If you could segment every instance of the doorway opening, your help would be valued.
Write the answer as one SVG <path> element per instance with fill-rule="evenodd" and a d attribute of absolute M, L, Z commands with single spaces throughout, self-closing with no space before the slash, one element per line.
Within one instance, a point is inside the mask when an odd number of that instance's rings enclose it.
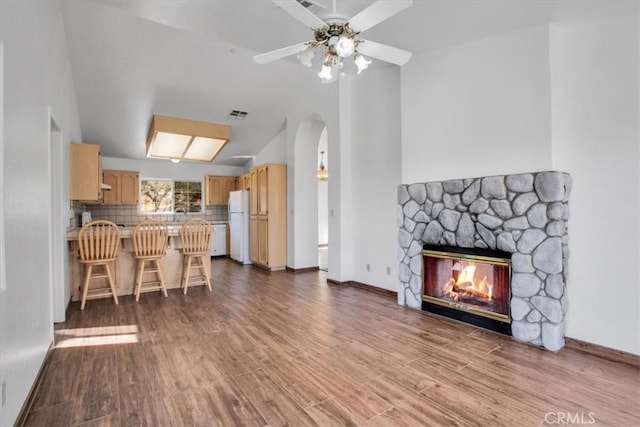
<path fill-rule="evenodd" d="M 328 271 L 328 253 L 329 249 L 328 228 L 328 181 L 322 181 L 318 180 L 317 184 L 318 188 L 318 265 L 320 270 Z M 325 126 L 321 133 L 318 143 L 317 158 L 317 164 L 323 163 L 327 171 L 329 170 L 328 163 L 328 148 L 327 127 Z"/>

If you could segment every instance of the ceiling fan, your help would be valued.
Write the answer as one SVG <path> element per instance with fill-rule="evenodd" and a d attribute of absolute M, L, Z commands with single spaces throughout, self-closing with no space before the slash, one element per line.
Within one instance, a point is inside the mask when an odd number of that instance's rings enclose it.
<path fill-rule="evenodd" d="M 322 69 L 317 75 L 327 83 L 336 80 L 343 66 L 343 59 L 352 57 L 357 68 L 359 74 L 372 63 L 364 55 L 401 66 L 408 62 L 412 54 L 407 51 L 360 38 L 360 34 L 383 21 L 395 15 L 413 4 L 413 0 L 378 0 L 351 18 L 336 12 L 336 0 L 333 0 L 333 12 L 328 14 L 322 19 L 308 10 L 297 0 L 272 0 L 275 4 L 312 29 L 314 36 L 313 40 L 308 41 L 254 56 L 254 61 L 259 64 L 263 64 L 275 61 L 294 54 L 304 66 L 311 67 L 313 58 L 318 50 L 322 53 Z"/>

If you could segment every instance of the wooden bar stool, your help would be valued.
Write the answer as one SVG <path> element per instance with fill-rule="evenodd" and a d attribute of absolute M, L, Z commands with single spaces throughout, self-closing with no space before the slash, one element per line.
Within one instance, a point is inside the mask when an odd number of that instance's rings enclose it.
<path fill-rule="evenodd" d="M 184 257 L 181 287 L 186 296 L 189 284 L 203 284 L 207 285 L 210 291 L 212 290 L 210 282 L 210 274 L 206 267 L 206 262 L 210 262 L 210 243 L 213 231 L 210 223 L 202 219 L 196 218 L 184 223 L 180 231 L 180 235 L 182 242 L 182 253 Z M 191 278 L 190 276 L 192 267 L 199 269 L 200 275 L 193 277 L 194 280 L 190 282 Z"/>
<path fill-rule="evenodd" d="M 168 239 L 168 228 L 164 222 L 155 220 L 146 220 L 137 224 L 133 231 L 134 251 L 134 255 L 137 261 L 136 274 L 136 282 L 134 293 L 137 302 L 141 293 L 150 291 L 159 290 L 167 297 L 167 292 L 163 275 L 160 265 L 159 260 L 166 255 Z M 155 273 L 155 280 L 144 282 L 144 273 Z M 146 263 L 150 263 L 149 267 Z"/>
<path fill-rule="evenodd" d="M 113 297 L 115 304 L 119 304 L 115 288 L 115 285 L 109 264 L 115 261 L 120 243 L 120 231 L 116 224 L 110 221 L 101 220 L 97 220 L 88 223 L 83 227 L 78 234 L 78 240 L 80 263 L 85 265 L 81 304 L 81 310 L 83 310 L 87 299 L 94 299 L 109 296 Z M 98 278 L 106 278 L 108 283 L 108 287 L 101 287 L 89 289 L 91 279 L 96 279 Z M 102 266 L 103 272 L 97 272 L 94 267 Z"/>

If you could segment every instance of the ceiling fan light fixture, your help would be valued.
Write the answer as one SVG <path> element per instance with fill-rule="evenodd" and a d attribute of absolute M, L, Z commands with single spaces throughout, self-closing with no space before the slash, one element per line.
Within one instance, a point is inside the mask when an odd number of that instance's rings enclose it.
<path fill-rule="evenodd" d="M 356 54 L 354 58 L 354 62 L 358 69 L 357 74 L 359 74 L 364 70 L 368 68 L 368 66 L 373 62 L 370 60 L 366 59 L 363 55 L 359 54 Z"/>
<path fill-rule="evenodd" d="M 353 38 L 343 36 L 339 38 L 339 39 L 335 47 L 336 52 L 340 57 L 345 58 L 350 56 L 354 53 L 355 49 L 355 43 Z"/>
<path fill-rule="evenodd" d="M 402 66 L 411 59 L 411 52 L 360 38 L 360 34 L 383 21 L 397 14 L 413 4 L 413 0 L 375 1 L 351 18 L 336 11 L 336 0 L 333 1 L 333 12 L 325 15 L 321 18 L 307 9 L 305 5 L 313 0 L 271 0 L 276 5 L 311 29 L 314 37 L 312 40 L 254 56 L 254 61 L 259 64 L 265 64 L 295 54 L 304 66 L 311 67 L 313 58 L 317 49 L 322 59 L 322 70 L 317 74 L 321 79 L 323 83 L 330 83 L 345 74 L 341 71 L 343 66 L 342 58 L 353 58 L 359 74 L 370 65 L 371 61 L 361 55 L 358 50 L 370 57 L 378 59 L 395 65 Z"/>
<path fill-rule="evenodd" d="M 321 71 L 317 73 L 318 77 L 319 77 L 324 80 L 330 81 L 334 79 L 333 75 L 332 70 L 333 72 L 333 67 L 330 66 L 325 63 L 322 67 Z"/>
<path fill-rule="evenodd" d="M 312 67 L 312 61 L 315 56 L 315 53 L 314 48 L 310 47 L 300 52 L 297 55 L 298 60 L 300 61 L 302 65 L 308 68 Z"/>

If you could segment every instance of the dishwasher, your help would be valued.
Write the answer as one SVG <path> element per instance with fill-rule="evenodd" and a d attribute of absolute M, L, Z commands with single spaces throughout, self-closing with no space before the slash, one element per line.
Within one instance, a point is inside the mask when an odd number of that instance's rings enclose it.
<path fill-rule="evenodd" d="M 226 233 L 227 225 L 225 224 L 212 224 L 213 231 L 213 235 L 211 239 L 210 254 L 212 256 L 227 256 L 227 231 Z"/>

